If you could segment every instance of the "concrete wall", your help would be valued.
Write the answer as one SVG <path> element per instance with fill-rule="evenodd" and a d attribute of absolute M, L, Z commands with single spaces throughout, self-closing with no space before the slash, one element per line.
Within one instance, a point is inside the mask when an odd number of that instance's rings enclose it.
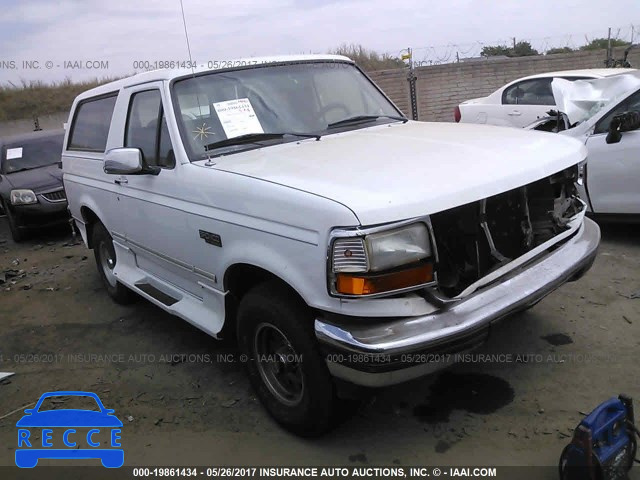
<path fill-rule="evenodd" d="M 384 92 L 405 114 L 410 115 L 411 110 L 409 92 L 409 84 L 407 80 L 407 71 L 404 69 L 389 70 L 376 72 L 369 72 L 368 74 L 371 78 Z"/>
<path fill-rule="evenodd" d="M 0 122 L 0 137 L 30 132 L 34 130 L 34 122 L 32 118 L 26 119 Z M 55 129 L 59 129 L 63 127 L 63 123 L 67 121 L 68 119 L 69 112 L 61 112 L 59 113 L 39 116 L 39 121 L 40 127 L 44 130 Z"/>
<path fill-rule="evenodd" d="M 524 76 L 552 71 L 591 68 L 603 68 L 606 55 L 605 50 L 501 59 L 485 60 L 421 67 L 415 69 L 417 80 L 416 84 L 419 110 L 419 121 L 453 121 L 453 111 L 455 106 L 465 100 L 485 96 L 511 81 Z M 406 115 L 410 116 L 411 112 L 407 76 L 407 70 L 389 70 L 369 73 L 370 77 L 375 81 Z M 630 51 L 628 59 L 632 66 L 640 66 L 640 47 Z M 614 58 L 622 58 L 623 49 L 614 49 Z"/>

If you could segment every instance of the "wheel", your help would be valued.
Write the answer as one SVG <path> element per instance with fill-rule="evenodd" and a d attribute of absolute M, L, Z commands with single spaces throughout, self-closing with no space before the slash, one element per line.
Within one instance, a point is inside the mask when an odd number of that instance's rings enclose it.
<path fill-rule="evenodd" d="M 26 239 L 27 235 L 24 229 L 21 228 L 17 219 L 8 206 L 3 205 L 3 209 L 8 220 L 9 225 L 12 238 L 14 242 L 18 243 Z"/>
<path fill-rule="evenodd" d="M 136 294 L 119 282 L 113 271 L 117 262 L 115 250 L 113 244 L 112 238 L 106 229 L 101 223 L 97 223 L 93 228 L 92 239 L 94 254 L 99 272 L 108 294 L 116 303 L 123 304 L 129 304 L 136 300 Z"/>
<path fill-rule="evenodd" d="M 266 282 L 253 288 L 241 300 L 238 311 L 238 339 L 241 350 L 248 358 L 247 365 L 250 381 L 259 398 L 272 417 L 285 428 L 301 436 L 316 436 L 322 434 L 332 426 L 338 401 L 333 380 L 320 353 L 313 329 L 313 317 L 308 307 L 302 303 L 292 291 L 277 282 Z"/>

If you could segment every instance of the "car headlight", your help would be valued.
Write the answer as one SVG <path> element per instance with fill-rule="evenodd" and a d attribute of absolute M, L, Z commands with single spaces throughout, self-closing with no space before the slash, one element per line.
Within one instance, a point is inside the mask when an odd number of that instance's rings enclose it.
<path fill-rule="evenodd" d="M 376 295 L 414 288 L 418 288 L 434 281 L 433 265 L 429 260 L 432 254 L 429 232 L 425 224 L 417 223 L 407 226 L 379 232 L 335 239 L 332 246 L 331 259 L 331 292 L 336 295 L 349 296 L 365 296 Z"/>
<path fill-rule="evenodd" d="M 425 225 L 421 223 L 407 227 L 369 235 L 365 237 L 366 249 L 369 257 L 370 271 L 381 271 L 416 262 L 430 256 L 431 250 L 428 231 Z"/>
<path fill-rule="evenodd" d="M 35 194 L 32 190 L 24 189 L 18 189 L 16 190 L 12 190 L 10 194 L 10 200 L 12 205 L 23 205 L 39 203 Z"/>

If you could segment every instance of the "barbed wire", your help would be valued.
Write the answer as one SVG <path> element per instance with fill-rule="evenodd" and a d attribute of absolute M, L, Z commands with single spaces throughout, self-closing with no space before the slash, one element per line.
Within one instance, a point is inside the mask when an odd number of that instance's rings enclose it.
<path fill-rule="evenodd" d="M 475 58 L 479 58 L 484 47 L 495 46 L 512 47 L 514 43 L 527 42 L 537 51 L 541 54 L 545 54 L 550 51 L 556 49 L 569 48 L 573 50 L 577 50 L 586 45 L 596 38 L 608 38 L 608 27 L 603 29 L 580 33 L 570 33 L 559 35 L 553 35 L 541 37 L 515 37 L 504 38 L 492 41 L 478 41 L 466 43 L 450 43 L 438 45 L 412 47 L 414 66 L 434 65 L 459 61 Z M 627 43 L 640 43 L 640 23 L 630 23 L 625 26 L 611 27 L 611 40 L 621 40 Z M 390 51 L 385 54 L 399 57 L 407 51 L 406 48 L 396 52 Z"/>

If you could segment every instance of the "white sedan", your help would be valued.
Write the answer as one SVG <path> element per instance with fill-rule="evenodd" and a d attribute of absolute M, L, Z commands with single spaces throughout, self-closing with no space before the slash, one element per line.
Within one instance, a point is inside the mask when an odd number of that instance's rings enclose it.
<path fill-rule="evenodd" d="M 465 101 L 455 108 L 454 115 L 455 122 L 485 124 L 505 126 L 524 127 L 545 116 L 550 109 L 557 105 L 551 87 L 551 83 L 555 77 L 571 81 L 583 79 L 592 79 L 603 78 L 635 71 L 635 69 L 620 69 L 595 69 L 573 70 L 543 73 L 518 79 L 505 85 L 488 96 Z"/>
<path fill-rule="evenodd" d="M 588 160 L 583 169 L 579 186 L 581 197 L 588 200 L 589 209 L 603 219 L 628 221 L 640 219 L 640 70 L 622 75 L 601 79 L 569 82 L 561 79 L 552 81 L 552 89 L 558 104 L 556 112 L 533 123 L 528 128 L 558 133 L 578 139 L 585 144 L 588 150 Z"/>

